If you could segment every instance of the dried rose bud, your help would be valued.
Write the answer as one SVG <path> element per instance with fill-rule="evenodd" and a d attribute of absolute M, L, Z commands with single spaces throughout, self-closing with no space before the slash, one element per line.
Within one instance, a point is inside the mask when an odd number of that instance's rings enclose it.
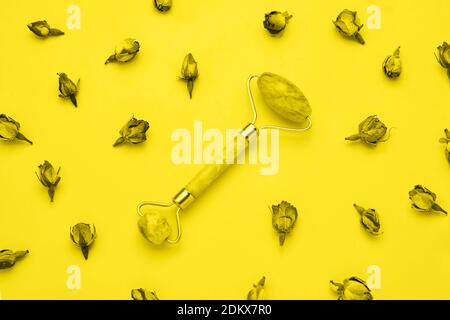
<path fill-rule="evenodd" d="M 7 141 L 22 140 L 27 142 L 30 144 L 34 144 L 29 140 L 24 136 L 24 135 L 19 132 L 20 128 L 20 124 L 18 122 L 4 114 L 0 114 L 0 139 Z"/>
<path fill-rule="evenodd" d="M 154 0 L 154 5 L 156 9 L 162 12 L 165 12 L 171 9 L 172 5 L 172 0 Z"/>
<path fill-rule="evenodd" d="M 132 144 L 138 144 L 143 142 L 147 140 L 146 133 L 150 126 L 148 122 L 144 120 L 138 120 L 133 116 L 122 128 L 119 132 L 121 136 L 116 141 L 113 146 L 119 145 L 125 142 L 128 142 Z"/>
<path fill-rule="evenodd" d="M 359 43 L 365 44 L 365 41 L 359 32 L 363 26 L 360 22 L 357 16 L 357 12 L 355 12 L 345 9 L 338 16 L 334 22 L 334 24 L 340 33 L 347 37 L 352 37 L 356 38 Z"/>
<path fill-rule="evenodd" d="M 166 218 L 160 214 L 156 212 L 150 212 L 145 214 L 139 219 L 138 223 L 138 227 L 142 235 L 149 241 L 157 245 L 161 244 L 170 236 L 171 232 L 171 228 Z"/>
<path fill-rule="evenodd" d="M 363 280 L 359 278 L 355 277 L 351 277 L 344 280 L 343 284 L 339 283 L 335 283 L 334 281 L 330 281 L 331 286 L 332 290 L 336 292 L 339 295 L 338 300 L 373 300 L 373 295 L 372 297 L 371 291 Z"/>
<path fill-rule="evenodd" d="M 366 209 L 355 204 L 354 203 L 354 207 L 360 215 L 361 217 L 360 221 L 363 226 L 365 230 L 374 235 L 378 235 L 381 234 L 381 229 L 379 216 L 375 209 Z"/>
<path fill-rule="evenodd" d="M 445 144 L 446 144 L 445 155 L 450 165 L 450 131 L 447 129 L 444 130 L 445 134 L 445 137 L 440 139 L 439 142 Z"/>
<path fill-rule="evenodd" d="M 426 212 L 430 212 L 435 211 L 442 212 L 446 215 L 448 213 L 435 202 L 437 197 L 435 193 L 432 192 L 426 188 L 420 185 L 416 185 L 413 190 L 409 191 L 409 197 L 412 202 L 412 207 L 419 211 Z"/>
<path fill-rule="evenodd" d="M 394 53 L 386 58 L 383 64 L 383 69 L 385 74 L 390 78 L 395 78 L 399 77 L 402 71 L 402 65 L 400 57 L 400 47 L 398 47 Z"/>
<path fill-rule="evenodd" d="M 116 46 L 115 49 L 115 53 L 108 58 L 105 63 L 106 64 L 113 62 L 127 62 L 131 60 L 136 56 L 140 49 L 140 45 L 138 41 L 132 38 L 127 38 Z"/>
<path fill-rule="evenodd" d="M 265 18 L 263 22 L 264 28 L 268 30 L 271 34 L 277 34 L 284 30 L 286 26 L 289 21 L 293 16 L 286 12 L 273 11 L 266 14 L 265 13 Z"/>
<path fill-rule="evenodd" d="M 29 253 L 29 251 L 28 250 L 24 251 L 20 251 L 14 252 L 10 250 L 5 249 L 0 251 L 0 269 L 5 269 L 12 268 L 18 260 L 19 260 Z"/>
<path fill-rule="evenodd" d="M 298 216 L 297 209 L 292 205 L 289 202 L 283 201 L 277 205 L 272 205 L 271 209 L 272 215 L 272 224 L 274 229 L 278 232 L 279 236 L 279 241 L 281 247 L 284 244 L 286 235 L 292 230 L 294 226 Z"/>
<path fill-rule="evenodd" d="M 80 247 L 83 255 L 86 260 L 88 259 L 89 248 L 93 243 L 97 235 L 95 226 L 93 224 L 79 223 L 74 226 L 70 228 L 70 235 L 71 239 L 76 245 Z"/>
<path fill-rule="evenodd" d="M 372 115 L 363 121 L 359 126 L 359 133 L 345 138 L 345 140 L 354 141 L 360 140 L 365 143 L 371 145 L 375 145 L 380 142 L 384 142 L 387 141 L 386 135 L 388 130 L 386 126 L 378 119 L 376 115 Z"/>
<path fill-rule="evenodd" d="M 77 107 L 77 103 L 76 96 L 79 90 L 80 79 L 79 78 L 77 84 L 76 84 L 70 79 L 69 79 L 66 73 L 58 73 L 59 79 L 59 90 L 60 92 L 59 97 L 64 98 L 69 98 L 75 107 Z"/>
<path fill-rule="evenodd" d="M 253 285 L 253 287 L 249 292 L 247 296 L 247 300 L 262 300 L 263 298 L 264 289 L 266 277 L 265 279 L 264 275 L 256 285 Z"/>
<path fill-rule="evenodd" d="M 446 42 L 444 40 L 443 44 L 437 47 L 437 51 L 435 55 L 439 63 L 443 68 L 447 69 L 447 74 L 450 80 L 450 45 Z"/>
<path fill-rule="evenodd" d="M 194 84 L 194 80 L 196 80 L 198 76 L 198 65 L 193 56 L 190 52 L 184 58 L 181 70 L 181 79 L 187 81 L 187 86 L 190 98 L 192 99 L 192 93 Z"/>
<path fill-rule="evenodd" d="M 161 300 L 157 297 L 156 293 L 143 288 L 138 288 L 140 289 L 132 289 L 131 294 L 132 299 L 135 300 Z"/>
<path fill-rule="evenodd" d="M 30 23 L 27 25 L 30 31 L 34 33 L 36 35 L 42 38 L 46 38 L 50 36 L 56 36 L 65 35 L 63 34 L 65 33 L 60 30 L 55 28 L 51 28 L 47 21 L 43 20 L 44 21 L 38 21 Z"/>
<path fill-rule="evenodd" d="M 44 187 L 48 188 L 48 193 L 51 200 L 52 203 L 53 201 L 56 188 L 62 178 L 59 176 L 60 168 L 56 171 L 51 164 L 51 163 L 46 160 L 45 159 L 44 163 L 38 166 L 39 172 L 35 172 L 37 177 Z"/>

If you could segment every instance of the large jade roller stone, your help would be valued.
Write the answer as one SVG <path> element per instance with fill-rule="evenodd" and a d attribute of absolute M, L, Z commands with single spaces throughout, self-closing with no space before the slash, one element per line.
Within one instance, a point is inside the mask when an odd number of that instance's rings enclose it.
<path fill-rule="evenodd" d="M 294 84 L 288 80 L 276 74 L 267 72 L 258 77 L 257 84 L 265 103 L 276 113 L 287 120 L 297 123 L 303 123 L 311 114 L 312 110 L 308 101 L 300 89 Z"/>

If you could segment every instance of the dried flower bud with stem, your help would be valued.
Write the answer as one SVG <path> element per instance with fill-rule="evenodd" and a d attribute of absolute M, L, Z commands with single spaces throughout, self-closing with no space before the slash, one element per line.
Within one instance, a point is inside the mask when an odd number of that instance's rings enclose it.
<path fill-rule="evenodd" d="M 155 8 L 159 11 L 162 12 L 166 12 L 170 10 L 172 6 L 172 0 L 153 0 Z"/>
<path fill-rule="evenodd" d="M 359 128 L 359 133 L 350 136 L 345 138 L 345 140 L 352 141 L 356 141 L 360 140 L 364 143 L 375 146 L 377 143 L 389 140 L 388 129 L 385 124 L 378 119 L 376 115 L 372 115 L 365 119 L 364 121 L 360 123 Z"/>
<path fill-rule="evenodd" d="M 450 80 L 450 45 L 446 42 L 444 40 L 443 44 L 437 47 L 437 51 L 435 54 L 435 56 L 440 65 L 447 70 L 447 75 Z"/>
<path fill-rule="evenodd" d="M 163 243 L 170 236 L 171 232 L 171 228 L 167 220 L 164 216 L 157 212 L 152 211 L 142 215 L 138 222 L 138 227 L 142 235 L 149 241 L 154 244 L 159 245 Z"/>
<path fill-rule="evenodd" d="M 36 21 L 28 24 L 27 26 L 31 32 L 32 32 L 39 37 L 44 38 L 46 38 L 52 36 L 57 36 L 64 35 L 64 32 L 60 30 L 55 28 L 51 28 L 49 24 L 48 24 L 46 20 L 41 20 L 43 21 Z"/>
<path fill-rule="evenodd" d="M 192 94 L 194 85 L 194 81 L 198 78 L 198 65 L 193 56 L 190 52 L 184 58 L 181 70 L 181 79 L 186 81 L 187 82 L 187 86 L 190 98 L 192 99 Z"/>
<path fill-rule="evenodd" d="M 361 44 L 365 44 L 365 41 L 361 35 L 360 32 L 363 26 L 360 22 L 357 16 L 357 11 L 351 11 L 346 9 L 341 12 L 333 22 L 338 31 L 345 36 L 350 38 L 354 38 Z"/>
<path fill-rule="evenodd" d="M 331 281 L 330 282 L 331 289 L 339 295 L 338 300 L 374 300 L 370 290 L 365 281 L 357 277 L 351 277 L 344 280 L 342 284 Z"/>
<path fill-rule="evenodd" d="M 12 268 L 18 260 L 22 259 L 23 257 L 29 253 L 29 251 L 27 250 L 21 251 L 17 251 L 15 252 L 11 250 L 6 249 L 4 250 L 0 250 L 0 269 L 5 269 Z"/>
<path fill-rule="evenodd" d="M 140 44 L 136 39 L 130 38 L 128 38 L 116 45 L 115 49 L 114 54 L 109 57 L 105 62 L 105 64 L 111 63 L 114 62 L 128 62 L 135 58 L 140 49 Z"/>
<path fill-rule="evenodd" d="M 379 216 L 375 209 L 366 209 L 356 204 L 352 204 L 356 210 L 360 215 L 360 221 L 365 230 L 370 233 L 374 235 L 379 235 L 382 233 L 381 228 Z"/>
<path fill-rule="evenodd" d="M 430 212 L 434 211 L 441 212 L 447 215 L 447 211 L 437 204 L 436 201 L 437 197 L 435 193 L 424 187 L 420 185 L 416 185 L 409 193 L 409 198 L 412 202 L 412 208 L 422 212 Z"/>
<path fill-rule="evenodd" d="M 70 235 L 71 239 L 76 245 L 80 247 L 83 255 L 86 260 L 88 259 L 89 248 L 93 243 L 97 235 L 95 225 L 91 224 L 83 223 L 79 223 L 74 226 L 70 228 Z"/>
<path fill-rule="evenodd" d="M 259 281 L 257 284 L 253 285 L 253 287 L 249 292 L 247 296 L 247 300 L 262 300 L 264 291 L 265 281 L 266 279 L 264 275 Z"/>
<path fill-rule="evenodd" d="M 265 18 L 263 22 L 264 28 L 268 30 L 271 34 L 277 34 L 284 30 L 286 26 L 289 21 L 293 16 L 286 12 L 273 11 L 265 14 Z"/>
<path fill-rule="evenodd" d="M 147 140 L 146 133 L 150 126 L 148 122 L 144 120 L 137 119 L 133 116 L 122 128 L 119 132 L 120 136 L 113 145 L 115 147 L 125 142 L 133 144 L 138 144 L 143 142 Z"/>
<path fill-rule="evenodd" d="M 390 78 L 395 78 L 399 77 L 402 71 L 402 63 L 400 57 L 400 47 L 398 47 L 393 54 L 387 57 L 384 61 L 383 66 L 383 70 L 386 75 Z"/>
<path fill-rule="evenodd" d="M 449 163 L 450 165 L 450 131 L 447 129 L 444 130 L 445 136 L 446 137 L 440 138 L 439 142 L 445 144 L 446 144 L 445 152 L 445 156 L 447 160 Z"/>
<path fill-rule="evenodd" d="M 291 232 L 294 226 L 298 216 L 297 209 L 287 201 L 283 201 L 277 205 L 272 205 L 271 209 L 272 215 L 272 225 L 274 229 L 278 232 L 279 236 L 279 242 L 281 247 L 284 244 L 286 235 Z"/>
<path fill-rule="evenodd" d="M 69 77 L 68 77 L 66 73 L 56 73 L 59 77 L 59 90 L 60 92 L 59 97 L 62 98 L 69 98 L 75 107 L 77 107 L 77 103 L 76 96 L 78 94 L 80 82 L 79 78 L 76 85 Z"/>
<path fill-rule="evenodd" d="M 133 300 L 161 300 L 157 297 L 156 293 L 143 288 L 138 288 L 140 289 L 132 289 L 131 292 L 131 296 Z"/>
<path fill-rule="evenodd" d="M 20 128 L 20 123 L 19 123 L 10 117 L 4 114 L 0 114 L 0 140 L 3 140 L 11 142 L 16 140 L 20 140 L 28 142 L 32 146 L 33 142 L 26 138 L 23 134 L 19 132 Z"/>
<path fill-rule="evenodd" d="M 45 159 L 44 163 L 38 166 L 39 171 L 35 173 L 37 177 L 44 187 L 48 188 L 48 192 L 51 202 L 53 202 L 56 188 L 62 178 L 59 175 L 59 174 L 61 167 L 59 167 L 57 171 L 54 168 L 51 163 L 46 160 Z"/>

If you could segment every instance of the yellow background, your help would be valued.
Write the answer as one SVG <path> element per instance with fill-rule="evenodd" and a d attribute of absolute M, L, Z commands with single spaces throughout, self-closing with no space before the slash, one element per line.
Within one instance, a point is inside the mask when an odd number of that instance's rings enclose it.
<path fill-rule="evenodd" d="M 411 210 L 407 192 L 416 184 L 422 184 L 438 194 L 438 203 L 450 210 L 449 166 L 443 155 L 444 145 L 438 143 L 445 127 L 450 127 L 450 82 L 433 55 L 435 48 L 448 38 L 450 5 L 447 0 L 431 0 L 421 5 L 414 1 L 375 0 L 315 1 L 225 1 L 175 0 L 172 10 L 164 15 L 155 10 L 151 1 L 3 1 L 0 16 L 2 42 L 0 64 L 0 110 L 21 123 L 23 132 L 35 145 L 0 143 L 0 243 L 2 248 L 27 249 L 32 253 L 10 270 L 0 271 L 0 291 L 3 299 L 130 299 L 130 289 L 144 287 L 156 291 L 161 299 L 241 299 L 263 274 L 266 278 L 266 299 L 336 299 L 328 285 L 329 280 L 341 281 L 352 274 L 366 279 L 369 264 L 381 267 L 381 289 L 373 291 L 375 299 L 450 299 L 450 246 L 449 219 L 441 214 L 424 214 Z M 232 168 L 181 216 L 185 232 L 179 245 L 156 248 L 144 240 L 137 230 L 136 204 L 144 200 L 168 201 L 198 171 L 199 165 L 174 165 L 171 161 L 171 133 L 178 128 L 193 129 L 193 120 L 202 120 L 205 128 L 240 128 L 252 118 L 245 85 L 248 75 L 266 71 L 278 73 L 298 84 L 312 104 L 314 128 L 306 134 L 280 134 L 280 169 L 278 175 L 262 176 L 258 165 L 242 165 Z M 331 23 L 343 8 L 357 10 L 363 23 L 367 18 L 366 8 L 373 3 L 382 8 L 381 30 L 363 29 L 366 46 L 342 37 Z M 373 113 L 393 129 L 391 140 L 372 149 L 358 143 L 344 142 L 344 137 L 357 132 L 358 123 Z M 299 221 L 280 249 L 267 206 L 287 199 L 299 209 Z M 149 140 L 141 145 L 112 147 L 119 130 L 132 115 L 150 122 Z M 95 223 L 99 235 L 86 262 L 69 237 L 69 227 L 79 222 Z M 52 204 L 34 172 L 45 159 L 60 167 L 62 179 Z M 142 43 L 137 59 L 127 64 L 103 64 L 117 42 L 132 36 Z M 385 234 L 375 239 L 363 231 L 352 203 L 378 209 Z M 282 37 L 271 37 L 261 24 L 265 13 L 272 10 L 288 11 L 294 15 Z M 200 77 L 195 83 L 193 99 L 189 100 L 185 82 L 177 80 L 184 55 L 191 51 L 198 62 Z M 78 109 L 58 97 L 58 72 L 65 72 L 74 80 L 81 78 Z M 389 80 L 381 71 L 381 64 L 400 44 L 404 70 L 398 81 Z M 41 40 L 27 30 L 27 23 L 42 19 L 67 32 L 63 37 Z M 81 30 L 68 30 L 66 8 L 74 3 L 81 8 Z M 68 265 L 81 267 L 81 290 L 69 290 L 66 286 Z M 261 113 L 260 124 L 276 121 L 256 94 L 256 103 Z"/>

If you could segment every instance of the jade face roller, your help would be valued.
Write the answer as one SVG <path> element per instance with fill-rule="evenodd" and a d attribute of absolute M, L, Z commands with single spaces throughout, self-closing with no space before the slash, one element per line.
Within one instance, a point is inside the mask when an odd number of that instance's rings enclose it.
<path fill-rule="evenodd" d="M 138 226 L 143 236 L 152 243 L 159 244 L 166 242 L 174 244 L 180 240 L 182 232 L 180 220 L 180 212 L 184 210 L 224 172 L 234 163 L 238 156 L 247 149 L 251 140 L 257 136 L 259 131 L 265 129 L 275 129 L 293 132 L 301 132 L 309 130 L 312 125 L 311 116 L 311 108 L 308 101 L 299 88 L 285 78 L 272 73 L 264 73 L 258 76 L 254 75 L 250 76 L 247 82 L 247 88 L 253 113 L 253 118 L 234 139 L 232 148 L 226 148 L 221 156 L 213 163 L 205 165 L 190 182 L 175 195 L 170 203 L 147 201 L 140 203 L 136 209 L 140 217 Z M 308 123 L 303 127 L 283 127 L 272 125 L 263 126 L 258 129 L 255 125 L 258 116 L 251 89 L 251 83 L 253 79 L 257 79 L 257 84 L 265 103 L 276 113 L 285 119 L 298 124 Z M 177 229 L 176 235 L 173 239 L 169 238 L 172 232 L 169 224 L 162 211 L 169 210 L 175 213 Z M 148 212 L 144 214 L 141 210 L 145 207 L 149 207 Z"/>

